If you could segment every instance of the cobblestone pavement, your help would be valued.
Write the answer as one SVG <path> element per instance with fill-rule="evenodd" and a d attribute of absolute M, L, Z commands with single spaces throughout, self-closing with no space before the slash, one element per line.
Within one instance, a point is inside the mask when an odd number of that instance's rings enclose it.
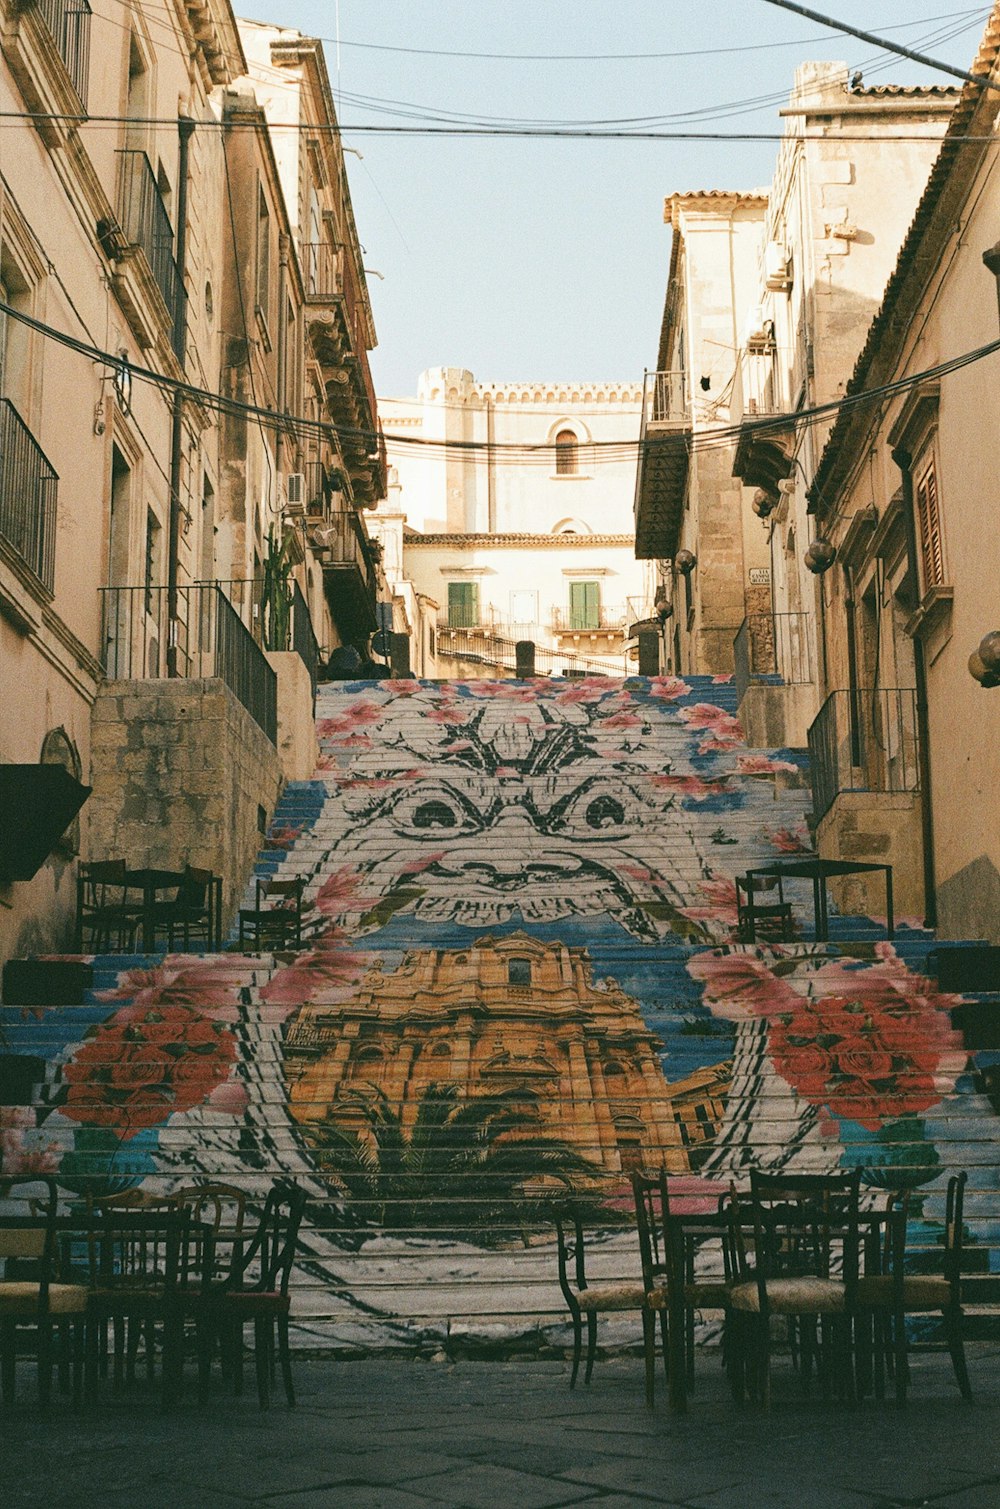
<path fill-rule="evenodd" d="M 176 1410 L 164 1416 L 152 1391 L 125 1398 L 104 1397 L 79 1416 L 59 1397 L 44 1419 L 26 1400 L 0 1419 L 0 1500 L 4 1505 L 75 1509 L 209 1509 L 230 1504 L 395 1509 L 445 1505 L 481 1509 L 545 1509 L 549 1506 L 669 1504 L 696 1509 L 741 1509 L 745 1505 L 827 1509 L 932 1505 L 947 1509 L 995 1509 L 1000 1503 L 1000 1347 L 975 1346 L 969 1355 L 976 1401 L 961 1403 L 946 1355 L 920 1354 L 914 1358 L 911 1398 L 906 1410 L 869 1402 L 855 1410 L 802 1399 L 780 1358 L 770 1416 L 735 1410 L 714 1357 L 700 1359 L 698 1388 L 686 1418 L 671 1417 L 663 1397 L 651 1413 L 644 1408 L 641 1358 L 598 1361 L 591 1386 L 568 1391 L 568 1367 L 558 1362 L 299 1361 L 296 1366 L 300 1405 L 258 1413 L 252 1380 L 239 1400 L 219 1391 L 202 1411 L 190 1391 Z"/>

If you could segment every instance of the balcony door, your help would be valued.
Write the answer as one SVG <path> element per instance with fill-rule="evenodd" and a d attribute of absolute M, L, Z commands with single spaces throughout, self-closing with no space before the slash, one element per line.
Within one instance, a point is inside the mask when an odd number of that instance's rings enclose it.
<path fill-rule="evenodd" d="M 600 625 L 600 584 L 596 581 L 574 581 L 569 584 L 570 630 L 575 631 L 596 630 Z"/>

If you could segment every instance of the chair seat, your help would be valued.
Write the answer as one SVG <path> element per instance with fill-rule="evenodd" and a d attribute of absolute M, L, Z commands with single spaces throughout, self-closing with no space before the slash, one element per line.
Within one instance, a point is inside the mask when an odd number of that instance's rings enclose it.
<path fill-rule="evenodd" d="M 662 1289 L 651 1291 L 648 1297 L 641 1283 L 590 1287 L 576 1292 L 576 1298 L 582 1311 L 605 1311 L 650 1308 L 664 1308 L 667 1303 L 666 1291 Z"/>
<path fill-rule="evenodd" d="M 209 1304 L 222 1304 L 227 1307 L 276 1311 L 287 1311 L 290 1307 L 290 1297 L 277 1291 L 229 1290 L 207 1295 Z"/>
<path fill-rule="evenodd" d="M 946 1308 L 951 1302 L 951 1286 L 946 1279 L 934 1276 L 911 1275 L 903 1278 L 902 1297 L 903 1308 L 907 1310 L 933 1310 Z M 895 1304 L 894 1281 L 890 1275 L 877 1275 L 858 1279 L 858 1302 L 860 1306 L 877 1307 L 891 1307 Z"/>
<path fill-rule="evenodd" d="M 820 1277 L 804 1276 L 785 1278 L 773 1278 L 766 1281 L 768 1307 L 775 1314 L 841 1313 L 845 1310 L 846 1290 L 841 1282 Z M 760 1313 L 760 1299 L 757 1281 L 735 1284 L 730 1291 L 729 1302 L 735 1310 L 747 1313 Z"/>
<path fill-rule="evenodd" d="M 40 1285 L 31 1281 L 12 1281 L 0 1282 L 0 1318 L 37 1317 L 39 1312 Z M 48 1312 L 53 1315 L 82 1314 L 88 1307 L 88 1290 L 85 1286 L 65 1284 L 50 1284 L 48 1291 Z"/>
<path fill-rule="evenodd" d="M 714 1308 L 725 1308 L 729 1307 L 732 1288 L 732 1282 L 721 1279 L 717 1281 L 701 1281 L 684 1284 L 684 1297 L 687 1304 L 695 1307 Z"/>

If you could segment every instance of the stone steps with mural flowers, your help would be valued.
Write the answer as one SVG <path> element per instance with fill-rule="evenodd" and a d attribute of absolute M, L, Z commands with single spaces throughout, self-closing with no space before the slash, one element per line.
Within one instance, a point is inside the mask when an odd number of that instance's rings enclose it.
<path fill-rule="evenodd" d="M 992 1038 L 995 1000 L 948 995 L 930 978 L 930 935 L 903 924 L 892 946 L 868 919 L 835 918 L 830 945 L 811 943 L 803 905 L 795 942 L 758 950 L 735 944 L 734 874 L 804 849 L 809 798 L 801 751 L 748 751 L 732 716 L 733 687 L 693 678 L 616 682 L 597 677 L 553 683 L 362 683 L 320 687 L 317 714 L 322 757 L 314 779 L 286 789 L 255 872 L 306 877 L 305 951 L 268 955 L 100 957 L 82 1004 L 23 1010 L 8 1002 L 2 1022 L 23 1086 L 3 1115 L 5 1166 L 53 1169 L 71 1192 L 222 1178 L 258 1196 L 277 1172 L 294 1173 L 311 1197 L 294 1287 L 299 1342 L 336 1348 L 565 1346 L 567 1332 L 545 1200 L 572 1186 L 595 1232 L 593 1279 L 635 1278 L 638 1268 L 626 1175 L 634 1165 L 667 1166 L 686 1199 L 709 1206 L 752 1166 L 824 1169 L 860 1163 L 869 1200 L 908 1188 L 913 1261 L 938 1260 L 948 1173 L 966 1168 L 970 1294 L 978 1300 L 1000 1262 L 1000 1032 Z M 637 1340 L 635 1316 L 601 1324 L 603 1341 Z"/>

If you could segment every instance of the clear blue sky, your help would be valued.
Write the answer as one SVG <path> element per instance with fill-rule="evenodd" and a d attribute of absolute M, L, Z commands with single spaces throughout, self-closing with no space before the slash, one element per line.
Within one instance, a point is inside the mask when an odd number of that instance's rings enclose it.
<path fill-rule="evenodd" d="M 393 396 L 412 393 L 420 370 L 439 364 L 470 368 L 482 381 L 637 379 L 655 362 L 671 237 L 661 218 L 664 195 L 682 189 L 756 187 L 770 181 L 776 144 L 396 137 L 346 132 L 344 141 L 364 155 L 345 159 L 366 265 L 384 275 L 368 277 L 380 345 L 371 358 L 378 393 Z M 504 4 L 445 0 L 339 0 L 339 60 L 336 0 L 258 0 L 250 15 L 322 37 L 343 125 L 407 123 L 398 110 L 559 123 L 644 117 L 681 117 L 707 130 L 780 131 L 777 109 L 787 95 L 795 66 L 804 59 L 844 60 L 871 84 L 951 81 L 758 0 L 507 0 Z M 955 0 L 808 0 L 813 9 L 968 69 L 991 6 L 962 6 Z M 547 55 L 536 60 L 439 56 L 390 49 Z M 554 60 L 552 54 L 631 54 L 639 58 Z"/>

